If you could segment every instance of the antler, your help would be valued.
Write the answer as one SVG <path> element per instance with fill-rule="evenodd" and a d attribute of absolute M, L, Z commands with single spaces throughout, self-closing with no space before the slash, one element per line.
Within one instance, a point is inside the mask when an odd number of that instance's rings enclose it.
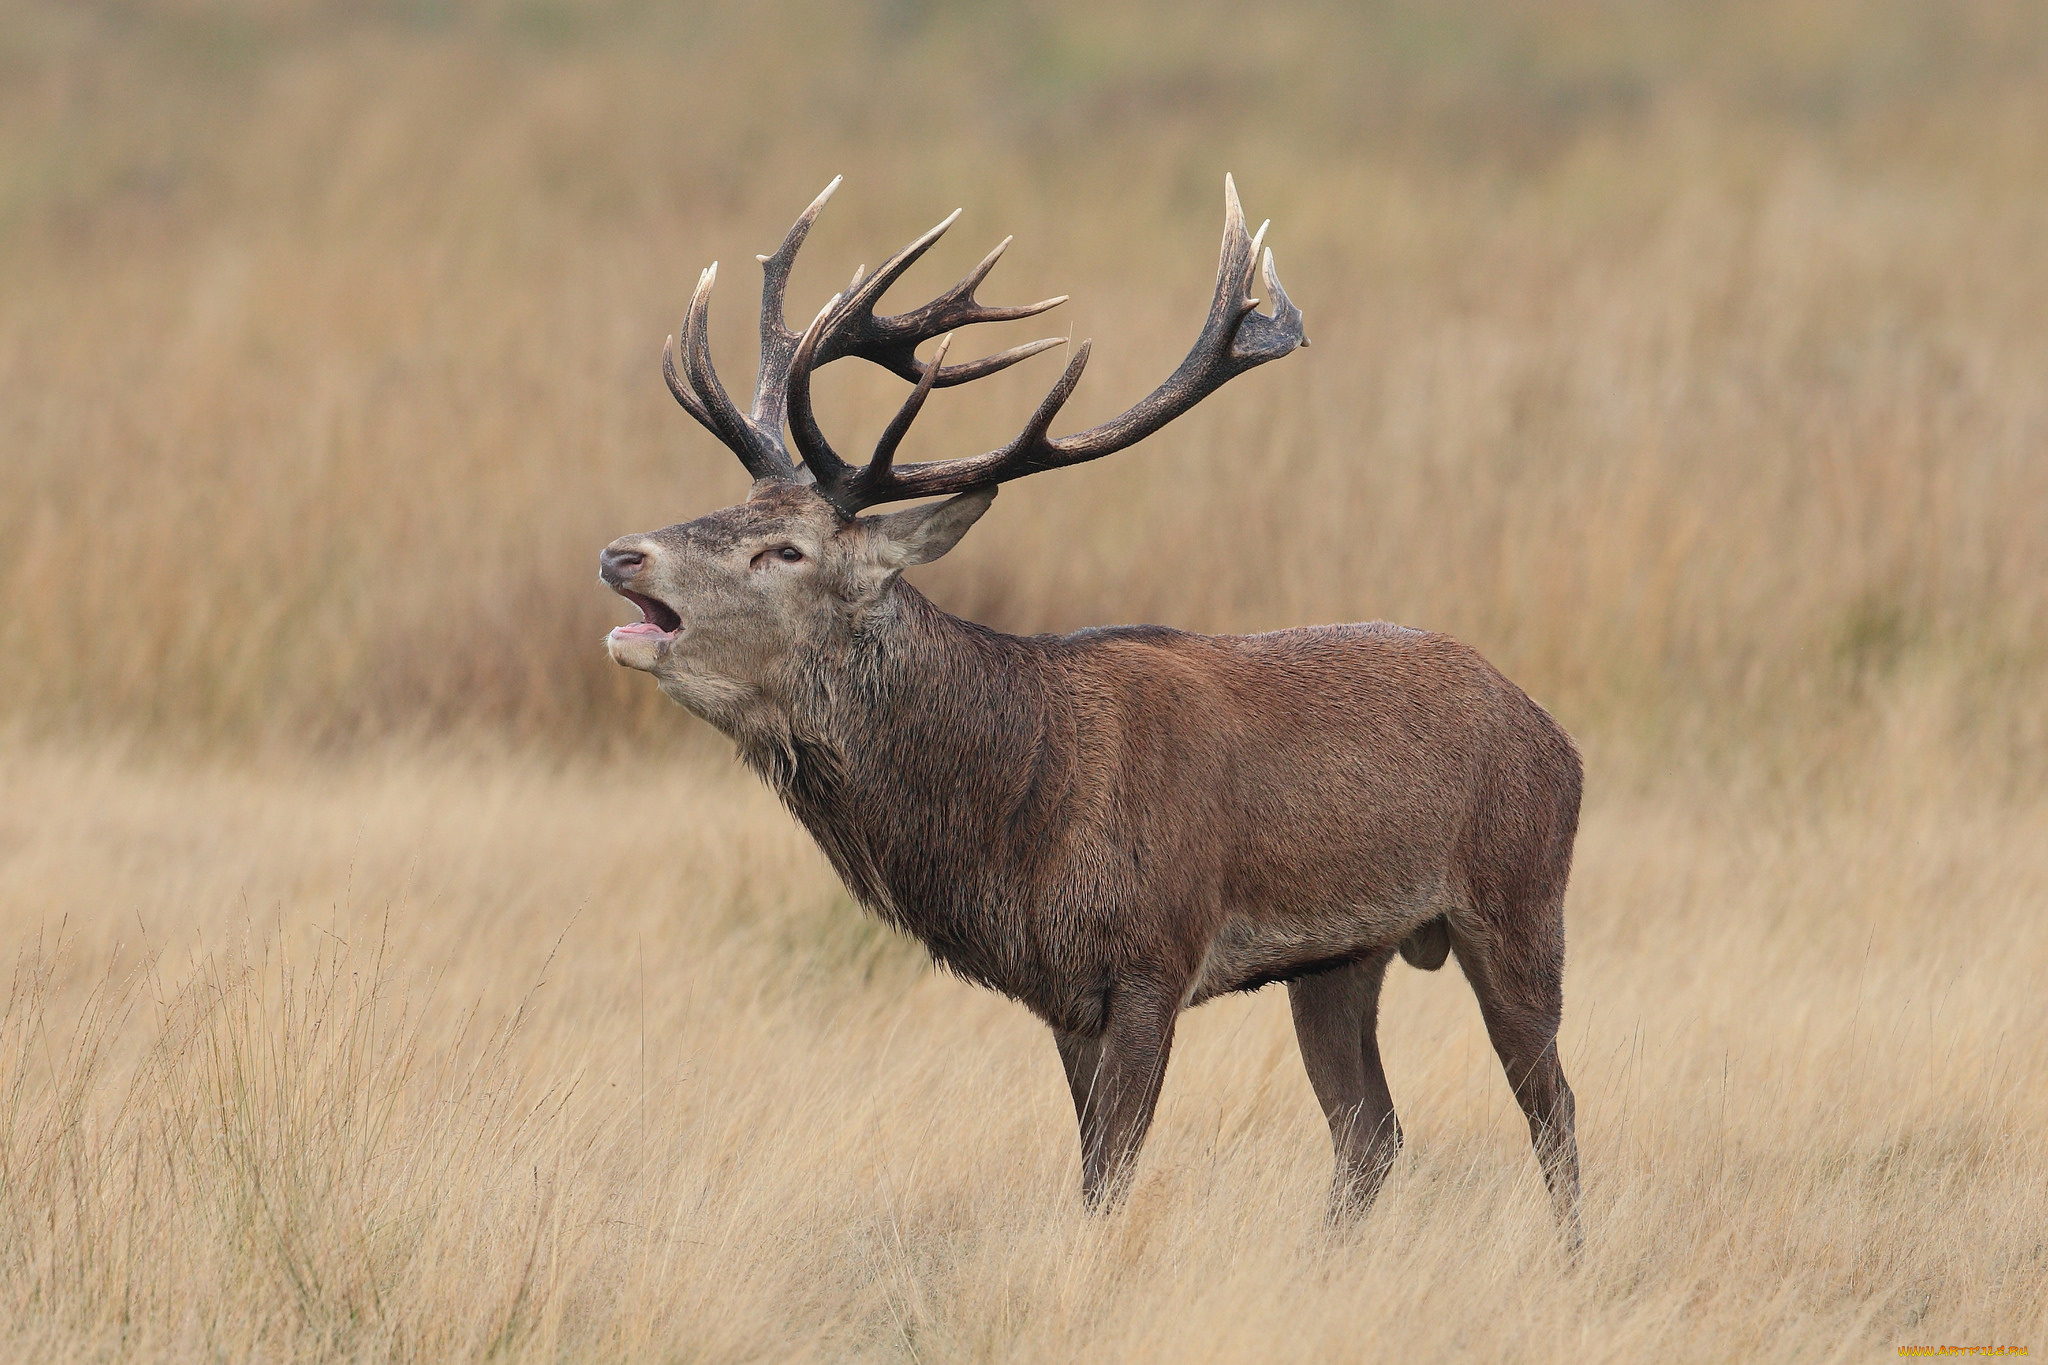
<path fill-rule="evenodd" d="M 753 477 L 803 478 L 782 437 L 792 366 L 803 337 L 785 324 L 785 298 L 790 270 L 814 220 L 844 179 L 837 176 L 795 222 L 774 254 L 756 257 L 763 267 L 760 366 L 751 413 L 741 413 L 721 385 L 708 353 L 708 307 L 718 270 L 715 262 L 701 274 L 684 322 L 681 373 L 677 367 L 675 337 L 669 337 L 663 351 L 663 375 L 680 405 L 737 454 Z M 1044 339 L 963 364 L 932 371 L 914 356 L 917 345 L 964 325 L 1029 318 L 1067 301 L 1064 295 L 1022 307 L 989 307 L 978 303 L 973 294 L 1010 243 L 1006 237 L 964 280 L 923 306 L 900 315 L 877 317 L 873 309 L 880 297 L 958 218 L 958 209 L 864 280 L 857 270 L 847 294 L 834 297 L 834 305 L 844 304 L 823 348 L 807 353 L 800 383 L 808 385 L 808 369 L 848 356 L 859 356 L 929 388 L 960 383 L 992 374 L 1061 342 L 1058 338 Z"/>
<path fill-rule="evenodd" d="M 1069 436 L 1051 439 L 1045 433 L 1081 378 L 1091 347 L 1085 340 L 1019 435 L 1001 448 L 972 457 L 895 467 L 895 450 L 932 389 L 980 378 L 1061 342 L 1044 339 L 960 365 L 944 365 L 954 328 L 1031 316 L 1065 301 L 1065 296 L 1018 308 L 986 308 L 973 294 L 1010 241 L 1006 239 L 958 284 L 918 310 L 877 318 L 874 303 L 958 217 L 958 210 L 864 279 L 858 270 L 845 293 L 833 297 L 800 336 L 787 328 L 782 310 L 788 270 L 814 216 L 840 182 L 836 179 L 799 219 L 775 255 L 763 258 L 762 367 L 751 418 L 736 411 L 710 367 L 704 328 L 715 264 L 701 279 L 685 324 L 685 381 L 676 374 L 672 344 L 664 350 L 664 372 L 680 404 L 736 452 L 755 477 L 807 478 L 847 516 L 879 503 L 960 492 L 1102 457 L 1148 437 L 1238 374 L 1307 344 L 1300 312 L 1279 284 L 1270 250 L 1261 251 L 1266 226 L 1248 234 L 1233 180 L 1226 175 L 1226 220 L 1215 294 L 1205 323 L 1188 355 L 1164 383 L 1117 418 Z M 915 382 L 913 390 L 884 432 L 867 463 L 855 469 L 834 452 L 815 420 L 809 378 L 816 366 L 857 355 Z M 1261 264 L 1273 311 L 1262 315 L 1250 293 L 1253 270 Z M 799 473 L 780 437 L 784 415 L 804 466 Z M 931 362 L 918 361 L 914 348 L 935 336 L 941 341 Z"/>

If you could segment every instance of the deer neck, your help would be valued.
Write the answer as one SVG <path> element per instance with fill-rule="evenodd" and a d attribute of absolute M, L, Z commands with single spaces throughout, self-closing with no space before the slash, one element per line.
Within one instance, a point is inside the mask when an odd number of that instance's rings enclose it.
<path fill-rule="evenodd" d="M 1041 651 L 1030 641 L 989 630 L 942 612 L 906 582 L 895 581 L 839 650 L 792 661 L 761 726 L 739 738 L 742 754 L 813 834 L 852 891 L 870 907 L 925 939 L 937 955 L 973 975 L 988 975 L 972 959 L 986 955 L 976 942 L 1001 895 L 1054 835 L 1071 779 L 1071 747 L 1059 741 L 1068 724 Z"/>

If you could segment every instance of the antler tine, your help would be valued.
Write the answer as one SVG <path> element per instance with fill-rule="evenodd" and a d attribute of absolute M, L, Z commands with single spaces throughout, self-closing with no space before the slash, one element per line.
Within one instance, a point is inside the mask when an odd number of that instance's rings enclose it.
<path fill-rule="evenodd" d="M 1005 446 L 978 456 L 892 468 L 885 464 L 876 477 L 827 493 L 843 511 L 906 498 L 956 493 L 1102 457 L 1137 443 L 1186 411 L 1236 375 L 1307 344 L 1301 313 L 1280 287 L 1270 251 L 1263 248 L 1264 225 L 1255 236 L 1248 231 L 1232 177 L 1225 176 L 1226 219 L 1215 290 L 1205 322 L 1191 350 L 1167 380 L 1118 417 L 1065 438 L 1048 438 L 1044 433 L 1077 384 L 1091 349 L 1084 341 L 1022 432 Z M 1274 311 L 1263 315 L 1249 292 L 1254 272 L 1262 264 Z M 896 324 L 901 317 L 875 321 Z"/>
<path fill-rule="evenodd" d="M 1078 384 L 1092 353 L 1092 340 L 1084 339 L 1077 348 L 1061 376 L 1040 404 L 1020 434 L 1005 446 L 987 455 L 1004 480 L 1022 476 L 1048 466 L 1032 462 L 1045 450 L 1051 448 L 1044 435 Z"/>
<path fill-rule="evenodd" d="M 889 475 L 897 449 L 943 370 L 943 361 L 950 347 L 953 334 L 947 333 L 938 339 L 933 358 L 925 367 L 924 372 L 879 439 L 864 473 L 865 478 L 871 481 L 885 480 Z"/>
<path fill-rule="evenodd" d="M 1049 337 L 1022 344 L 988 356 L 946 367 L 937 374 L 935 387 L 949 387 L 985 377 L 1045 351 L 1069 343 L 1066 337 Z M 925 362 L 916 361 L 918 377 L 922 377 Z"/>
<path fill-rule="evenodd" d="M 1068 296 L 1062 295 L 1018 307 L 987 307 L 974 300 L 974 293 L 1015 238 L 1006 236 L 971 272 L 945 294 L 916 310 L 889 320 L 909 323 L 918 331 L 930 331 L 930 324 L 922 315 L 964 306 L 973 311 L 960 319 L 955 325 L 1016 320 L 1040 314 L 1067 301 Z M 938 387 L 946 387 L 984 377 L 1064 342 L 1064 338 L 1044 338 L 972 361 L 942 369 L 937 381 Z"/>
<path fill-rule="evenodd" d="M 666 338 L 662 355 L 662 372 L 668 387 L 678 402 L 690 415 L 716 435 L 718 429 L 708 411 L 689 388 L 677 372 L 675 358 L 675 338 L 672 333 Z"/>
<path fill-rule="evenodd" d="M 774 434 L 779 440 L 785 414 L 787 374 L 800 334 L 790 329 L 786 321 L 786 295 L 788 280 L 796 258 L 816 218 L 843 181 L 843 176 L 835 176 L 792 225 L 774 254 L 756 257 L 763 267 L 760 326 L 760 362 L 751 416 L 756 429 Z"/>
<path fill-rule="evenodd" d="M 786 327 L 785 302 L 788 279 L 796 257 L 819 213 L 843 182 L 843 176 L 836 176 L 795 221 L 774 253 L 755 256 L 763 267 L 762 324 L 764 342 L 772 332 L 779 339 L 787 339 L 792 348 L 800 335 Z"/>
<path fill-rule="evenodd" d="M 925 365 L 914 353 L 921 343 L 968 325 L 1015 320 L 1039 314 L 1067 301 L 1065 294 L 1024 306 L 992 307 L 980 304 L 973 295 L 1013 239 L 1005 238 L 959 282 L 924 305 L 898 315 L 878 316 L 873 311 L 880 298 L 960 216 L 958 209 L 864 278 L 857 273 L 839 317 L 834 319 L 819 345 L 817 365 L 855 355 L 914 382 L 922 379 Z M 1052 337 L 942 369 L 935 382 L 937 387 L 948 387 L 990 375 L 1061 342 Z"/>
<path fill-rule="evenodd" d="M 887 260 L 870 276 L 848 295 L 848 304 L 852 310 L 871 310 L 882 294 L 941 237 L 959 217 L 964 210 L 957 209 Z"/>
<path fill-rule="evenodd" d="M 767 433 L 738 410 L 723 388 L 710 358 L 708 339 L 708 308 L 717 273 L 716 261 L 702 273 L 686 313 L 682 347 L 682 371 L 689 391 L 697 402 L 697 410 L 683 404 L 739 457 L 753 477 L 794 477 L 795 469 L 781 445 L 779 431 Z"/>
<path fill-rule="evenodd" d="M 1273 304 L 1272 320 L 1297 337 L 1299 346 L 1305 348 L 1312 344 L 1303 329 L 1300 310 L 1294 305 L 1282 286 L 1276 271 L 1272 252 L 1269 247 L 1263 254 L 1263 276 Z"/>
<path fill-rule="evenodd" d="M 789 425 L 793 441 L 802 458 L 805 473 L 837 505 L 832 491 L 848 484 L 852 469 L 832 448 L 814 416 L 810 380 L 822 334 L 841 306 L 844 295 L 835 294 L 822 308 L 800 338 L 788 369 L 787 404 Z"/>

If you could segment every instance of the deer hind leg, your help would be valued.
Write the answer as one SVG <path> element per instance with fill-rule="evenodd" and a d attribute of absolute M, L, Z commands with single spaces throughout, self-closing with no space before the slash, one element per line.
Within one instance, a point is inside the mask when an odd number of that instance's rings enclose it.
<path fill-rule="evenodd" d="M 1093 1036 L 1055 1030 L 1055 1037 L 1076 1111 L 1081 1137 L 1084 1199 L 1092 1211 L 1104 1211 L 1117 1205 L 1127 1191 L 1132 1170 L 1154 1114 L 1170 1052 L 1180 1001 L 1178 991 L 1134 982 L 1111 991 L 1105 1029 Z"/>
<path fill-rule="evenodd" d="M 1574 1096 L 1561 1068 L 1557 1046 L 1562 1004 L 1563 935 L 1561 905 L 1553 901 L 1526 919 L 1510 918 L 1505 925 L 1486 926 L 1491 931 L 1455 935 L 1459 962 L 1476 995 L 1487 1031 L 1530 1130 L 1532 1143 L 1559 1221 L 1575 1251 L 1582 1241 L 1578 1210 L 1580 1190 Z"/>
<path fill-rule="evenodd" d="M 1379 994 L 1391 953 L 1383 951 L 1356 963 L 1288 983 L 1290 1005 L 1305 1068 L 1330 1128 L 1337 1161 L 1330 1210 L 1333 1221 L 1360 1214 L 1370 1206 L 1400 1148 L 1402 1136 L 1383 1069 L 1376 1033 Z"/>

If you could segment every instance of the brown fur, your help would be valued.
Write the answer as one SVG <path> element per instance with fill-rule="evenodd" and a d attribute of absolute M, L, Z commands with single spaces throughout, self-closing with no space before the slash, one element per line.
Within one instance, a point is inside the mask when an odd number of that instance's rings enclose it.
<path fill-rule="evenodd" d="M 1572 1096 L 1556 1057 L 1564 949 L 1562 907 L 1580 802 L 1581 764 L 1570 739 L 1543 710 L 1469 648 L 1445 636 L 1374 622 L 1215 638 L 1155 627 L 1096 628 L 1065 636 L 1012 637 L 944 614 L 899 575 L 945 552 L 990 503 L 993 488 L 887 516 L 848 518 L 799 483 L 763 479 L 748 502 L 681 526 L 616 541 L 603 558 L 606 582 L 671 609 L 682 627 L 666 640 L 614 636 L 613 656 L 654 673 L 667 693 L 722 728 L 809 830 L 861 902 L 921 940 L 944 967 L 1020 1001 L 1053 1028 L 1081 1124 L 1085 1195 L 1097 1205 L 1120 1190 L 1152 1116 L 1179 1011 L 1221 994 L 1287 981 L 1305 1063 L 1338 1150 L 1337 1208 L 1367 1205 L 1401 1140 L 1375 1042 L 1380 979 L 1395 950 L 1429 968 L 1455 950 L 1524 1113 L 1555 1202 L 1576 1236 L 1577 1169 Z"/>

